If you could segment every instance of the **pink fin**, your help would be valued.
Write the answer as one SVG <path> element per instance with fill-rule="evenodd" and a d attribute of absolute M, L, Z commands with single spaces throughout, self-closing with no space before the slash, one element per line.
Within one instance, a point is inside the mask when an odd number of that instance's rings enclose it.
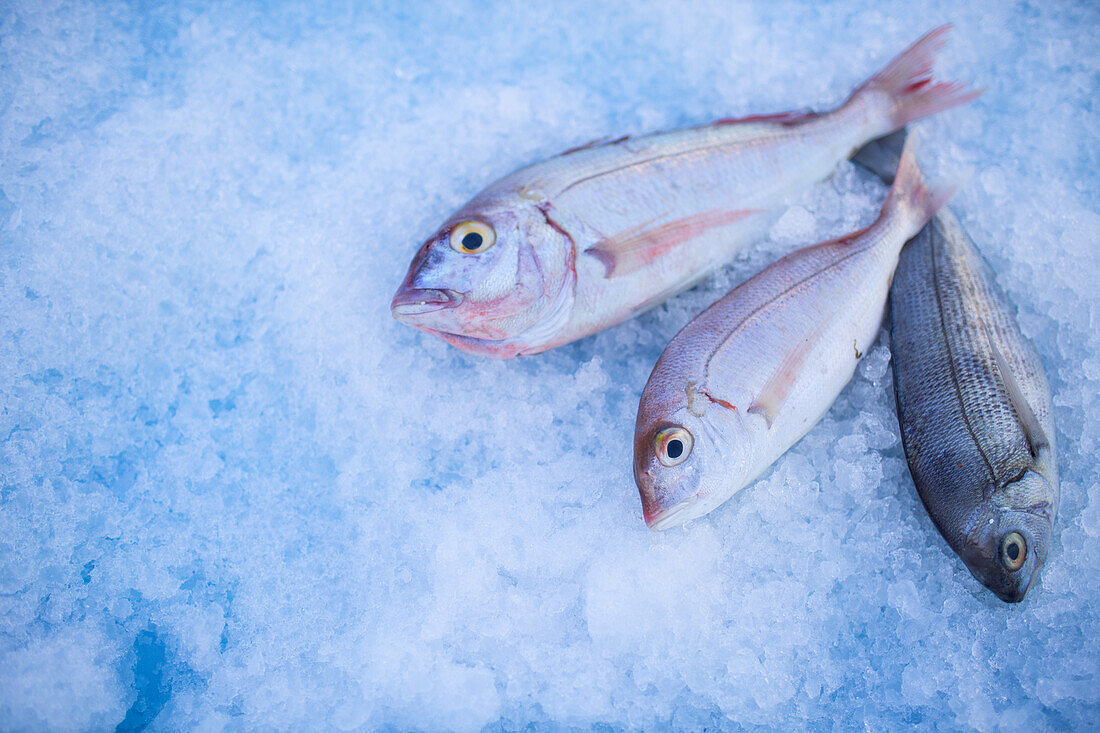
<path fill-rule="evenodd" d="M 611 237 L 603 239 L 586 252 L 602 262 L 605 267 L 605 277 L 629 274 L 648 265 L 677 246 L 714 228 L 728 225 L 757 212 L 753 210 L 711 210 L 668 222 L 664 224 L 653 225 L 661 216 L 623 231 Z"/>
<path fill-rule="evenodd" d="M 961 186 L 960 181 L 943 186 L 929 187 L 915 159 L 916 136 L 910 134 L 903 149 L 895 177 L 886 201 L 883 206 L 883 217 L 900 208 L 910 211 L 913 217 L 919 220 L 921 226 L 931 218 L 936 211 L 952 198 Z"/>
<path fill-rule="evenodd" d="M 711 123 L 716 126 L 729 125 L 745 123 L 770 122 L 785 126 L 791 126 L 820 117 L 820 113 L 809 111 L 789 111 L 780 113 L 759 115 L 753 115 L 737 118 L 724 118 Z"/>
<path fill-rule="evenodd" d="M 817 325 L 806 334 L 796 349 L 786 356 L 777 367 L 747 410 L 750 413 L 760 414 L 765 419 L 767 426 L 771 427 L 800 373 L 801 368 L 813 347 L 817 342 L 817 338 L 830 318 L 825 314 Z"/>
<path fill-rule="evenodd" d="M 900 54 L 886 67 L 863 84 L 853 93 L 853 97 L 869 91 L 883 92 L 889 95 L 893 103 L 889 121 L 889 132 L 913 121 L 971 101 L 983 93 L 983 89 L 968 89 L 965 84 L 953 81 L 933 83 L 932 68 L 936 55 L 944 47 L 948 33 L 952 30 L 953 25 L 944 25 L 931 31 Z"/>

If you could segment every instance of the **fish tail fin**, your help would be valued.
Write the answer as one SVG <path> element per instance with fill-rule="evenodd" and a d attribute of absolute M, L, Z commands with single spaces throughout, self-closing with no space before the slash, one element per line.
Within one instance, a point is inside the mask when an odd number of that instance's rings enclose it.
<path fill-rule="evenodd" d="M 961 187 L 965 179 L 957 179 L 945 182 L 928 183 L 916 160 L 915 153 L 918 144 L 916 135 L 910 133 L 902 152 L 894 180 L 882 210 L 882 218 L 902 217 L 911 224 L 913 236 L 929 221 L 936 211 L 949 201 Z"/>
<path fill-rule="evenodd" d="M 895 174 L 899 164 L 902 150 L 907 139 L 908 129 L 903 127 L 887 136 L 873 140 L 865 145 L 851 158 L 852 162 L 875 175 L 888 186 L 893 183 Z"/>
<path fill-rule="evenodd" d="M 851 95 L 849 102 L 862 98 L 885 97 L 871 102 L 874 108 L 884 108 L 885 118 L 873 136 L 882 135 L 902 127 L 911 122 L 971 101 L 981 95 L 985 89 L 969 89 L 965 83 L 954 81 L 933 82 L 932 68 L 937 54 L 945 45 L 953 25 L 947 24 L 932 30 L 896 57 L 883 69 L 869 79 Z"/>

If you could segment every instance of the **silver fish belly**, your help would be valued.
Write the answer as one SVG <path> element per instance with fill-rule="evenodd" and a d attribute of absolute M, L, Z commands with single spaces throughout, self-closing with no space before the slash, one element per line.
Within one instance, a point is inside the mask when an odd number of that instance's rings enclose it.
<path fill-rule="evenodd" d="M 909 468 L 921 499 L 938 530 L 976 578 L 1006 602 L 1022 601 L 1046 560 L 1057 510 L 1059 487 L 1055 455 L 1053 409 L 1048 383 L 1039 355 L 1017 327 L 1012 306 L 995 282 L 991 269 L 952 213 L 943 209 L 902 252 L 890 295 L 892 358 L 898 417 Z"/>
<path fill-rule="evenodd" d="M 843 105 L 825 114 L 775 115 L 720 121 L 710 125 L 583 147 L 520 170 L 490 185 L 453 215 L 421 246 L 390 305 L 394 317 L 468 352 L 498 358 L 538 353 L 599 331 L 634 316 L 690 286 L 732 258 L 742 246 L 760 237 L 785 198 L 821 180 L 860 145 L 914 120 L 969 101 L 981 93 L 956 83 L 934 83 L 929 73 L 937 51 L 944 45 L 948 27 L 930 32 L 856 90 Z"/>

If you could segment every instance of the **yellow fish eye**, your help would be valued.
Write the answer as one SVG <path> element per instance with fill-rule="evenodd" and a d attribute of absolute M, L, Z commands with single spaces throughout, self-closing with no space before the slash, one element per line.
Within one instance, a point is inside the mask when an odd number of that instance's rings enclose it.
<path fill-rule="evenodd" d="M 452 248 L 464 254 L 478 254 L 492 247 L 495 242 L 495 232 L 491 226 L 483 222 L 472 220 L 458 223 L 452 230 L 450 236 L 450 243 Z"/>
<path fill-rule="evenodd" d="M 1002 541 L 1001 548 L 1001 561 L 1009 571 L 1015 571 L 1022 567 L 1026 559 L 1027 550 L 1025 538 L 1018 532 L 1013 531 L 1007 534 Z"/>
<path fill-rule="evenodd" d="M 685 461 L 692 451 L 693 443 L 692 434 L 684 428 L 679 426 L 671 426 L 663 429 L 655 435 L 655 449 L 659 462 L 668 467 L 673 467 Z"/>

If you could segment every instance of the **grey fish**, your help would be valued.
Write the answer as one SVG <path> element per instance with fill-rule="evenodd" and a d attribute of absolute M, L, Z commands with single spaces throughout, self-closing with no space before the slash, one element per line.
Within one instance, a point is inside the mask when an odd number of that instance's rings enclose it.
<path fill-rule="evenodd" d="M 1005 602 L 1020 602 L 1038 577 L 1049 551 L 1059 495 L 1052 399 L 1039 354 L 1018 328 L 1012 304 L 998 286 L 992 270 L 954 215 L 944 208 L 903 250 L 890 293 L 892 360 L 897 410 L 907 462 L 922 502 L 943 537 L 978 580 Z M 879 173 L 889 170 L 898 142 L 896 138 L 870 148 L 856 160 Z"/>

